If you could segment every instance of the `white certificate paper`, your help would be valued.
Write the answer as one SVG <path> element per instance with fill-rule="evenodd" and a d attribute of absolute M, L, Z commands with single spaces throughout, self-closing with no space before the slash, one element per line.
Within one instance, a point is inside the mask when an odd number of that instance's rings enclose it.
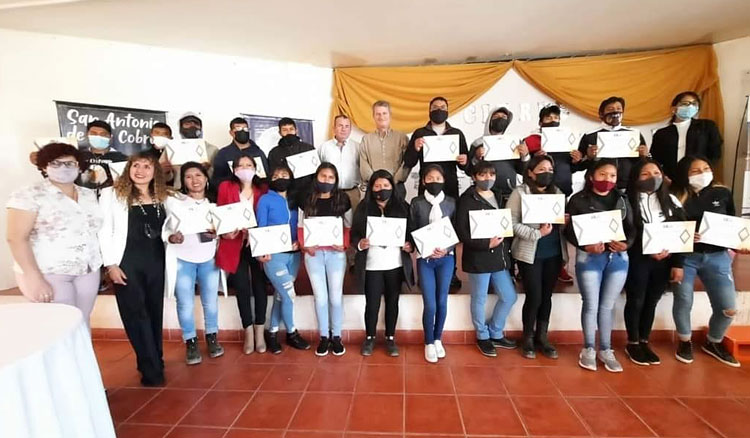
<path fill-rule="evenodd" d="M 700 238 L 700 243 L 704 243 L 734 249 L 750 249 L 750 219 L 736 217 L 709 212 L 705 212 L 699 228 Z"/>
<path fill-rule="evenodd" d="M 206 147 L 205 140 L 201 139 L 175 139 L 169 141 L 166 147 L 167 156 L 171 164 L 178 166 L 191 161 L 200 163 L 204 163 L 209 161 Z"/>
<path fill-rule="evenodd" d="M 234 232 L 233 231 L 256 227 L 257 225 L 252 203 L 248 201 L 243 201 L 235 203 L 219 206 L 213 206 L 211 212 L 212 222 L 218 235 Z"/>
<path fill-rule="evenodd" d="M 170 211 L 170 217 L 172 221 L 172 228 L 183 234 L 195 234 L 205 232 L 214 229 L 213 221 L 212 209 L 216 205 L 206 202 L 202 203 L 192 203 L 192 205 L 186 205 L 183 203 L 175 204 Z"/>
<path fill-rule="evenodd" d="M 620 209 L 608 211 L 577 215 L 571 217 L 574 230 L 579 246 L 602 243 L 608 243 L 612 241 L 625 241 L 626 239 L 623 226 L 621 213 Z"/>
<path fill-rule="evenodd" d="M 640 145 L 640 133 L 636 130 L 629 130 L 625 131 L 597 132 L 597 146 L 598 148 L 597 157 L 602 158 L 612 158 L 639 157 L 638 149 Z"/>
<path fill-rule="evenodd" d="M 343 246 L 343 222 L 341 217 L 331 217 L 321 216 L 319 217 L 305 217 L 303 221 L 303 225 L 304 245 L 307 247 L 322 246 Z"/>
<path fill-rule="evenodd" d="M 642 243 L 643 254 L 658 254 L 665 250 L 671 253 L 689 253 L 693 252 L 695 227 L 695 221 L 675 221 L 675 222 L 649 223 L 644 224 Z"/>
<path fill-rule="evenodd" d="M 568 152 L 568 153 L 577 148 L 579 139 L 578 135 L 574 133 L 569 129 L 560 127 L 543 127 L 541 130 L 541 148 L 546 152 Z"/>
<path fill-rule="evenodd" d="M 425 143 L 422 150 L 423 152 L 423 162 L 437 162 L 456 161 L 458 156 L 460 153 L 460 144 L 459 135 L 455 134 L 448 135 L 430 136 L 421 137 L 424 139 Z"/>
<path fill-rule="evenodd" d="M 367 231 L 366 236 L 371 246 L 389 246 L 400 247 L 404 246 L 406 234 L 406 218 L 396 218 L 376 216 L 368 216 L 367 221 Z"/>
<path fill-rule="evenodd" d="M 517 159 L 521 157 L 517 149 L 519 142 L 516 138 L 508 135 L 492 135 L 488 136 L 483 136 L 483 146 L 485 150 L 484 161 L 497 161 Z"/>
<path fill-rule="evenodd" d="M 471 239 L 487 239 L 495 237 L 513 237 L 513 229 L 510 209 L 486 209 L 484 210 L 474 210 L 469 212 L 470 230 Z"/>
<path fill-rule="evenodd" d="M 318 167 L 321 163 L 318 154 L 316 150 L 309 151 L 289 156 L 286 159 L 288 165 L 292 171 L 295 179 L 307 176 L 315 173 Z"/>
<path fill-rule="evenodd" d="M 122 175 L 127 164 L 127 161 L 116 162 L 108 163 L 109 170 L 113 180 L 118 179 Z"/>
<path fill-rule="evenodd" d="M 433 253 L 435 249 L 439 249 L 443 250 L 457 244 L 459 240 L 449 218 L 444 216 L 443 218 L 426 226 L 412 232 L 412 237 L 415 243 L 416 248 L 421 258 L 429 257 Z"/>
<path fill-rule="evenodd" d="M 249 230 L 249 239 L 252 256 L 256 257 L 270 254 L 274 254 L 291 251 L 293 245 L 290 226 L 286 224 L 272 226 L 253 228 Z"/>
<path fill-rule="evenodd" d="M 522 224 L 565 224 L 565 194 L 521 194 L 522 206 Z"/>

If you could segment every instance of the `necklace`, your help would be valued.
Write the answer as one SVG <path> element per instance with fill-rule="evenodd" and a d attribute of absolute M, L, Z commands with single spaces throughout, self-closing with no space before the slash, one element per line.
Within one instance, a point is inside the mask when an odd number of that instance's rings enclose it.
<path fill-rule="evenodd" d="M 151 224 L 146 221 L 144 224 L 144 235 L 149 239 L 154 240 L 160 238 L 160 234 L 154 230 L 151 226 Z M 139 196 L 137 204 L 142 213 L 144 218 L 148 219 L 148 215 Z M 157 222 L 160 218 L 161 214 L 161 203 L 153 203 L 156 211 Z"/>

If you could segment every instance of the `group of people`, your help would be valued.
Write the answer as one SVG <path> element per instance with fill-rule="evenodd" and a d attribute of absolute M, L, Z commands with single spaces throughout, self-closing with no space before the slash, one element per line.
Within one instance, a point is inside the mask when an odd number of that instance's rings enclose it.
<path fill-rule="evenodd" d="M 641 242 L 644 224 L 688 220 L 700 221 L 705 212 L 735 215 L 731 192 L 714 180 L 713 165 L 720 156 L 722 141 L 714 122 L 696 118 L 701 103 L 698 94 L 684 91 L 674 98 L 672 123 L 656 132 L 650 150 L 642 139 L 638 158 L 597 158 L 597 132 L 623 130 L 624 99 L 612 96 L 600 103 L 601 128 L 582 137 L 579 148 L 568 153 L 547 153 L 541 148 L 540 131 L 525 137 L 518 146 L 519 160 L 487 161 L 481 138 L 468 145 L 462 132 L 448 123 L 448 100 L 438 96 L 429 103 L 429 121 L 409 137 L 390 128 L 391 106 L 383 100 L 372 105 L 376 131 L 364 135 L 360 143 L 350 139 L 351 121 L 342 114 L 334 119 L 334 138 L 316 148 L 322 163 L 313 174 L 296 178 L 286 158 L 315 148 L 299 139 L 293 119 L 283 118 L 278 124 L 280 140 L 267 156 L 250 137 L 246 119 L 234 118 L 229 125 L 232 143 L 210 153 L 213 161 L 172 166 L 163 150 L 173 135 L 168 124 L 156 123 L 150 132 L 150 149 L 129 158 L 111 149 L 112 128 L 104 121 L 92 121 L 87 128 L 89 151 L 58 142 L 45 146 L 31 158 L 45 179 L 14 192 L 8 202 L 8 239 L 21 291 L 32 301 L 66 303 L 79 307 L 88 321 L 100 284 L 100 267 L 113 284 L 122 322 L 135 352 L 143 385 L 163 384 L 162 323 L 164 296 L 175 296 L 189 365 L 201 362 L 193 310 L 197 283 L 204 315 L 207 350 L 211 358 L 224 354 L 218 338 L 218 291 L 234 288 L 244 331 L 244 353 L 282 352 L 279 330 L 283 323 L 289 348 L 308 350 L 311 344 L 298 333 L 294 318 L 295 281 L 303 258 L 313 291 L 320 337 L 315 355 L 342 355 L 342 300 L 344 277 L 350 266 L 356 275 L 356 288 L 366 296 L 364 356 L 374 354 L 381 296 L 385 303 L 385 349 L 391 357 L 400 354 L 395 338 L 401 285 L 414 286 L 413 258 L 416 248 L 411 232 L 448 217 L 462 245 L 461 268 L 467 274 L 471 299 L 470 311 L 480 352 L 495 357 L 497 348 L 519 349 L 525 358 L 558 356 L 548 337 L 552 293 L 568 259 L 568 243 L 575 247 L 575 272 L 583 302 L 581 314 L 584 342 L 578 365 L 595 371 L 599 362 L 610 372 L 622 371 L 611 344 L 614 303 L 624 287 L 626 294 L 627 358 L 642 366 L 661 363 L 648 344 L 656 306 L 669 283 L 674 294 L 673 316 L 679 339 L 675 358 L 688 364 L 693 361 L 690 314 L 696 275 L 705 285 L 713 310 L 704 351 L 727 365 L 740 366 L 721 343 L 736 311 L 730 250 L 702 243 L 697 232 L 694 253 L 643 255 Z M 250 202 L 259 227 L 289 225 L 293 251 L 261 256 L 252 255 L 246 229 L 217 236 L 214 230 L 183 235 L 171 213 L 177 209 L 211 203 L 221 205 Z M 433 364 L 447 355 L 442 340 L 450 283 L 455 282 L 456 246 L 416 255 L 417 280 L 423 297 L 424 357 Z M 572 215 L 619 210 L 627 239 L 580 246 L 569 220 Z M 522 222 L 521 199 L 523 194 L 563 194 L 568 197 L 565 224 L 530 224 Z M 470 211 L 510 208 L 514 238 L 472 239 Z M 367 219 L 374 216 L 406 219 L 407 231 L 404 246 L 376 246 L 367 239 Z M 343 225 L 343 245 L 309 246 L 305 244 L 304 221 L 314 217 L 339 217 Z M 455 161 L 424 162 L 425 136 L 458 134 L 460 150 Z M 522 309 L 523 338 L 515 341 L 504 334 L 506 320 L 517 298 L 513 272 L 517 267 L 526 298 Z M 504 134 L 514 115 L 506 108 L 497 108 L 488 117 L 485 135 Z M 191 113 L 180 120 L 180 134 L 187 139 L 201 136 L 202 121 Z M 419 194 L 408 204 L 403 183 L 415 164 L 420 163 Z M 539 127 L 560 126 L 560 107 L 550 104 L 539 111 Z M 572 194 L 572 172 L 586 170 L 584 190 Z M 458 169 L 470 175 L 474 185 L 459 194 Z M 108 163 L 128 160 L 119 179 L 109 170 Z M 499 297 L 488 319 L 485 306 L 490 290 Z M 266 323 L 268 284 L 273 289 L 270 322 Z M 104 177 L 92 182 L 90 167 L 101 166 Z"/>

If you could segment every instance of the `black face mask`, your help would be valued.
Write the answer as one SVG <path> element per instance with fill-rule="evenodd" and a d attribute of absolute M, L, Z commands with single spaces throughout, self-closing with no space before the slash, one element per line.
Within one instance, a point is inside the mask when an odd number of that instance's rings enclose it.
<path fill-rule="evenodd" d="M 550 185 L 553 181 L 554 173 L 552 172 L 545 172 L 541 173 L 535 174 L 535 178 L 536 184 L 539 187 L 546 187 Z"/>
<path fill-rule="evenodd" d="M 392 194 L 392 190 L 390 189 L 382 189 L 379 191 L 372 191 L 374 199 L 378 200 L 379 201 L 387 201 L 391 198 Z"/>
<path fill-rule="evenodd" d="M 436 109 L 431 111 L 430 111 L 429 115 L 430 119 L 430 121 L 436 124 L 441 124 L 447 120 L 448 116 L 448 111 L 440 109 Z"/>
<path fill-rule="evenodd" d="M 663 182 L 663 177 L 652 177 L 645 180 L 637 180 L 635 184 L 637 190 L 641 192 L 654 192 L 658 191 L 661 187 Z"/>
<path fill-rule="evenodd" d="M 241 144 L 245 144 L 249 142 L 250 136 L 249 138 L 249 133 L 248 131 L 240 130 L 241 131 L 236 131 L 234 134 L 234 138 L 237 143 Z"/>
<path fill-rule="evenodd" d="M 444 183 L 440 182 L 429 182 L 431 183 L 426 183 L 424 184 L 425 188 L 425 190 L 433 196 L 437 196 L 443 189 L 444 185 Z"/>
<path fill-rule="evenodd" d="M 287 134 L 280 139 L 279 144 L 281 146 L 288 147 L 296 143 L 299 139 L 295 134 Z"/>
<path fill-rule="evenodd" d="M 504 118 L 497 118 L 490 121 L 490 129 L 493 133 L 497 133 L 501 134 L 504 133 L 510 123 L 508 119 Z"/>
<path fill-rule="evenodd" d="M 558 121 L 554 121 L 550 122 L 546 122 L 541 124 L 541 127 L 545 128 L 546 127 L 558 127 L 560 126 L 560 122 Z"/>
<path fill-rule="evenodd" d="M 189 128 L 182 128 L 181 127 L 180 132 L 183 138 L 188 139 L 194 139 L 201 138 L 202 134 L 202 132 L 200 128 L 195 127 L 191 127 Z"/>
<path fill-rule="evenodd" d="M 322 193 L 330 193 L 334 188 L 335 184 L 333 183 L 326 183 L 315 180 L 314 183 L 315 188 L 317 192 Z"/>
<path fill-rule="evenodd" d="M 278 178 L 280 179 L 272 180 L 269 184 L 271 189 L 277 192 L 283 192 L 287 191 L 291 184 L 291 179 L 285 178 Z"/>

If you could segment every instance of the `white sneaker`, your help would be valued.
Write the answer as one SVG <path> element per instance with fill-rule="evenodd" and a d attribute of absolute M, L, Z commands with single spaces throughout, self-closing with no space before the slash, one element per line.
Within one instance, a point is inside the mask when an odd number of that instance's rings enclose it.
<path fill-rule="evenodd" d="M 619 363 L 615 357 L 614 350 L 610 349 L 607 350 L 599 351 L 598 355 L 598 359 L 603 362 L 607 371 L 615 373 L 623 371 L 622 365 Z"/>
<path fill-rule="evenodd" d="M 428 344 L 426 345 L 425 346 L 425 360 L 430 363 L 436 363 L 438 362 L 438 358 L 436 348 L 434 344 Z"/>
<path fill-rule="evenodd" d="M 446 352 L 441 340 L 436 340 L 435 339 L 434 344 L 436 351 L 437 357 L 438 359 L 442 359 L 446 357 Z"/>
<path fill-rule="evenodd" d="M 596 351 L 592 348 L 583 348 L 579 355 L 579 364 L 582 368 L 587 369 L 593 371 L 597 371 L 596 355 Z"/>

